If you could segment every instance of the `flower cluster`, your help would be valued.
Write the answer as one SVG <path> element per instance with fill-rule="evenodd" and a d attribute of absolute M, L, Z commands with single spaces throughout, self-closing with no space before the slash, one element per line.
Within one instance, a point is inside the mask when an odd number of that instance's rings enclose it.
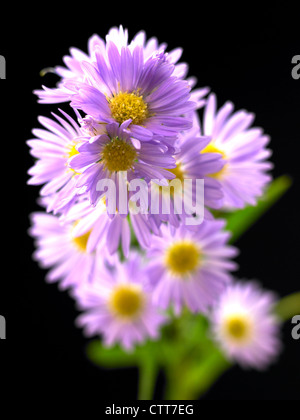
<path fill-rule="evenodd" d="M 43 128 L 33 129 L 33 138 L 27 142 L 35 162 L 29 172 L 31 185 L 42 185 L 40 203 L 44 210 L 32 215 L 31 235 L 35 238 L 36 250 L 34 257 L 42 267 L 50 269 L 46 279 L 69 291 L 83 312 L 77 322 L 89 336 L 99 334 L 107 347 L 119 342 L 127 351 L 148 339 L 158 339 L 161 328 L 186 308 L 192 313 L 202 313 L 210 320 L 212 336 L 228 356 L 245 366 L 264 368 L 274 359 L 279 349 L 278 322 L 272 314 L 274 300 L 254 284 L 236 281 L 231 273 L 238 267 L 233 259 L 239 251 L 229 243 L 230 233 L 225 230 L 225 221 L 216 217 L 216 210 L 231 211 L 255 204 L 270 180 L 271 163 L 267 161 L 271 153 L 267 148 L 269 139 L 260 128 L 252 127 L 254 115 L 243 110 L 234 112 L 233 103 L 227 102 L 218 111 L 216 96 L 206 88 L 196 88 L 196 78 L 187 77 L 188 65 L 179 61 L 183 51 L 179 48 L 167 53 L 167 46 L 153 38 L 147 41 L 144 31 L 140 32 L 129 43 L 127 31 L 121 27 L 111 29 L 104 40 L 95 34 L 88 42 L 88 54 L 73 48 L 64 59 L 65 67 L 57 66 L 52 70 L 61 78 L 56 88 L 44 87 L 35 91 L 40 103 L 69 103 L 70 113 L 59 109 L 50 117 L 38 117 Z M 193 204 L 195 197 L 203 211 L 199 215 Z"/>

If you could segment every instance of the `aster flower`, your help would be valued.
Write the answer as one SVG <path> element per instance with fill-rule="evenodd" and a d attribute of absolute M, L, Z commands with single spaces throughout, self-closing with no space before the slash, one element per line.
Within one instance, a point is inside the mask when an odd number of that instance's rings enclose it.
<path fill-rule="evenodd" d="M 196 196 L 196 180 L 204 180 L 204 209 L 204 217 L 212 220 L 212 216 L 208 208 L 216 209 L 221 207 L 223 202 L 223 194 L 220 182 L 210 177 L 209 174 L 220 171 L 223 167 L 224 163 L 220 154 L 205 153 L 201 153 L 211 141 L 211 137 L 201 136 L 200 133 L 199 121 L 195 113 L 193 116 L 193 128 L 184 133 L 179 134 L 176 144 L 174 156 L 176 168 L 167 170 L 175 176 L 176 182 L 171 181 L 167 187 L 161 188 L 153 186 L 151 190 L 151 199 L 155 202 L 160 202 L 160 213 L 155 216 L 158 220 L 170 222 L 173 226 L 178 227 L 192 212 L 186 213 L 187 199 L 192 204 Z M 182 206 L 181 204 L 182 211 L 180 215 L 175 213 L 175 194 L 177 194 L 178 198 L 182 197 Z M 184 180 L 193 180 L 193 187 L 188 195 L 184 189 Z M 171 209 L 168 214 L 164 214 L 162 210 L 164 206 Z M 175 187 L 178 179 L 180 181 L 179 188 Z M 170 188 L 174 184 L 174 191 Z M 185 204 L 183 201 L 186 197 Z"/>
<path fill-rule="evenodd" d="M 176 137 L 177 133 L 192 127 L 189 119 L 182 116 L 196 108 L 196 104 L 190 101 L 190 87 L 187 82 L 180 79 L 173 75 L 174 65 L 169 62 L 164 52 L 159 52 L 145 62 L 143 56 L 143 49 L 137 45 L 132 51 L 127 47 L 123 47 L 120 53 L 115 43 L 109 42 L 107 46 L 107 53 L 105 57 L 96 50 L 96 65 L 86 62 L 82 63 L 86 78 L 86 82 L 82 83 L 78 91 L 72 98 L 71 106 L 80 109 L 100 122 L 106 123 L 117 122 L 121 124 L 130 120 L 129 128 L 133 136 L 141 141 L 151 141 L 155 136 Z"/>
<path fill-rule="evenodd" d="M 37 159 L 34 165 L 29 169 L 28 174 L 32 176 L 27 183 L 31 185 L 40 185 L 45 184 L 40 192 L 41 196 L 52 196 L 53 200 L 48 202 L 50 212 L 65 203 L 73 201 L 76 195 L 84 191 L 75 188 L 77 175 L 76 172 L 68 167 L 68 160 L 77 153 L 76 144 L 82 141 L 83 133 L 77 123 L 67 114 L 61 110 L 61 112 L 65 119 L 52 113 L 56 120 L 44 117 L 39 117 L 39 122 L 46 129 L 34 129 L 33 134 L 37 137 L 27 141 L 32 156 Z"/>
<path fill-rule="evenodd" d="M 70 101 L 72 96 L 77 90 L 85 79 L 85 74 L 82 66 L 82 62 L 95 63 L 95 51 L 97 50 L 99 55 L 106 56 L 106 43 L 113 42 L 120 53 L 122 48 L 128 48 L 132 52 L 136 46 L 142 47 L 144 60 L 146 61 L 160 50 L 166 52 L 167 44 L 159 44 L 157 39 L 153 37 L 147 41 L 145 32 L 141 31 L 136 34 L 130 43 L 128 41 L 128 31 L 121 26 L 118 28 L 114 27 L 110 29 L 104 40 L 97 35 L 93 35 L 88 41 L 88 54 L 76 48 L 70 48 L 70 55 L 64 56 L 63 60 L 66 67 L 58 66 L 47 70 L 57 74 L 61 78 L 57 88 L 51 89 L 44 86 L 42 90 L 35 90 L 34 92 L 39 98 L 39 103 L 56 103 Z M 177 63 L 181 57 L 182 53 L 182 48 L 177 48 L 167 53 L 168 61 L 175 66 L 173 75 L 182 79 L 186 77 L 188 70 L 188 65 L 185 63 Z M 197 107 L 201 108 L 205 103 L 204 97 L 210 89 L 206 88 L 196 89 L 192 92 L 192 100 L 197 102 Z M 197 81 L 195 78 L 189 78 L 188 82 L 191 87 L 194 87 Z"/>
<path fill-rule="evenodd" d="M 112 270 L 104 267 L 100 275 L 93 285 L 85 285 L 77 287 L 74 291 L 74 296 L 80 309 L 85 312 L 77 319 L 77 325 L 84 328 L 85 334 L 89 336 L 96 335 L 102 335 L 105 346 L 111 346 L 118 343 L 127 350 L 131 350 L 135 345 L 144 342 L 147 338 L 154 339 L 159 338 L 159 329 L 167 320 L 152 303 L 151 292 L 147 286 L 147 279 L 139 257 L 138 255 L 133 255 L 129 262 L 122 264 L 117 260 Z"/>
<path fill-rule="evenodd" d="M 86 246 L 88 252 L 92 252 L 99 248 L 103 248 L 107 249 L 106 259 L 108 259 L 117 252 L 120 246 L 125 257 L 129 258 L 132 235 L 133 233 L 140 246 L 144 249 L 149 248 L 153 234 L 157 235 L 160 234 L 159 226 L 149 215 L 140 213 L 136 214 L 129 213 L 128 216 L 117 214 L 108 216 L 104 197 L 94 206 L 90 205 L 89 200 L 85 199 L 75 203 L 61 219 L 62 223 L 76 223 L 73 232 L 74 237 L 80 237 L 89 234 Z"/>
<path fill-rule="evenodd" d="M 237 362 L 243 367 L 248 368 L 252 367 L 261 370 L 267 368 L 276 358 L 279 352 L 281 346 L 279 336 L 279 324 L 278 320 L 274 314 L 274 307 L 275 301 L 274 297 L 271 293 L 263 291 L 256 283 L 248 282 L 250 283 L 239 283 L 233 284 L 226 289 L 213 309 L 212 316 L 212 329 L 214 337 L 229 358 Z"/>
<path fill-rule="evenodd" d="M 87 242 L 89 238 L 89 232 L 75 237 L 74 232 L 77 222 L 62 225 L 58 217 L 42 212 L 36 212 L 31 215 L 31 227 L 29 231 L 30 235 L 35 239 L 36 250 L 33 255 L 34 259 L 39 262 L 41 268 L 50 269 L 45 280 L 51 283 L 55 282 L 59 282 L 60 288 L 65 289 L 87 281 L 92 282 L 94 273 L 98 271 L 102 260 L 99 253 L 103 254 L 105 250 L 98 248 L 91 252 L 87 252 Z"/>
<path fill-rule="evenodd" d="M 203 123 L 203 131 L 205 135 L 212 137 L 212 142 L 201 152 L 220 153 L 222 156 L 225 164 L 222 170 L 210 175 L 217 179 L 221 183 L 224 194 L 224 207 L 229 208 L 243 208 L 246 204 L 255 205 L 258 197 L 262 195 L 267 184 L 272 179 L 266 172 L 272 168 L 272 164 L 265 160 L 270 157 L 271 153 L 266 147 L 270 140 L 268 136 L 264 135 L 261 128 L 250 127 L 255 116 L 243 110 L 233 113 L 233 104 L 228 102 L 218 111 L 216 111 L 217 105 L 216 96 L 212 93 L 208 99 L 204 112 Z"/>
<path fill-rule="evenodd" d="M 95 48 L 105 48 L 105 43 L 98 35 L 94 35 L 88 39 L 88 54 L 85 53 L 77 48 L 70 48 L 70 55 L 63 56 L 63 61 L 66 67 L 60 66 L 43 70 L 42 73 L 44 75 L 48 72 L 52 72 L 58 75 L 61 79 L 58 83 L 56 88 L 47 88 L 46 86 L 42 86 L 42 90 L 35 90 L 34 92 L 39 98 L 38 102 L 43 103 L 60 103 L 70 101 L 71 96 L 76 92 L 75 87 L 80 85 L 84 80 L 84 72 L 80 64 L 84 61 L 92 63 L 95 59 Z M 70 82 L 70 89 L 65 86 L 66 82 Z"/>
<path fill-rule="evenodd" d="M 171 179 L 175 176 L 164 168 L 175 168 L 175 163 L 174 159 L 170 154 L 167 147 L 154 141 L 143 143 L 138 143 L 138 147 L 130 135 L 126 130 L 128 123 L 124 123 L 120 126 L 116 123 L 106 124 L 104 133 L 91 138 L 89 142 L 85 141 L 77 146 L 78 154 L 72 157 L 69 161 L 69 166 L 76 172 L 81 173 L 77 182 L 77 187 L 85 187 L 85 191 L 89 192 L 90 202 L 94 205 L 101 195 L 101 191 L 97 191 L 98 182 L 104 179 L 112 179 L 117 186 L 120 171 L 126 175 L 128 181 L 135 179 L 143 178 L 148 182 L 152 179 L 158 179 L 162 182 L 166 182 L 165 178 Z M 89 125 L 89 130 L 99 130 L 93 125 Z"/>
<path fill-rule="evenodd" d="M 223 220 L 214 221 L 206 221 L 192 229 L 183 225 L 176 229 L 170 230 L 166 224 L 161 226 L 162 237 L 153 236 L 151 246 L 146 255 L 149 260 L 147 270 L 150 280 L 154 287 L 153 298 L 154 303 L 165 309 L 171 304 L 178 315 L 185 304 L 193 312 L 206 312 L 209 306 L 213 304 L 231 280 L 230 270 L 236 269 L 236 264 L 228 259 L 237 255 L 237 249 L 226 244 L 230 234 L 222 230 L 225 224 Z"/>

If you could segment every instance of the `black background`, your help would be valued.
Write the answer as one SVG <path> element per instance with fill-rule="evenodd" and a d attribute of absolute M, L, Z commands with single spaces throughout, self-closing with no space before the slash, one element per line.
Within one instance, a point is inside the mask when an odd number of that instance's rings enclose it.
<path fill-rule="evenodd" d="M 37 115 L 49 116 L 56 106 L 38 104 L 32 92 L 43 84 L 53 87 L 58 79 L 55 75 L 47 75 L 43 80 L 39 75 L 40 70 L 46 67 L 62 64 L 62 56 L 68 54 L 69 47 L 74 46 L 86 51 L 88 38 L 96 32 L 103 38 L 111 26 L 122 25 L 129 29 L 130 38 L 141 29 L 145 30 L 148 38 L 155 36 L 159 41 L 168 43 L 168 51 L 180 45 L 185 50 L 182 59 L 190 64 L 190 74 L 198 77 L 198 86 L 208 86 L 217 94 L 219 107 L 227 100 L 232 100 L 237 109 L 244 108 L 256 114 L 255 125 L 263 127 L 272 139 L 274 169 L 272 175 L 290 174 L 293 179 L 293 186 L 286 196 L 237 243 L 242 253 L 237 259 L 240 266 L 239 277 L 259 280 L 264 286 L 283 296 L 299 289 L 299 158 L 300 80 L 294 80 L 291 75 L 293 55 L 300 54 L 299 29 L 297 22 L 298 12 L 292 3 L 274 1 L 268 6 L 256 5 L 251 2 L 227 3 L 221 7 L 218 3 L 208 6 L 198 2 L 199 10 L 191 3 L 173 3 L 171 8 L 162 10 L 162 4 L 106 4 L 73 4 L 66 12 L 54 3 L 32 10 L 18 8 L 19 21 L 13 19 L 14 12 L 10 9 L 11 25 L 1 27 L 0 53 L 7 58 L 7 79 L 0 82 L 2 135 L 1 140 L 2 171 L 1 175 L 2 229 L 2 268 L 0 302 L 0 312 L 7 319 L 7 340 L 0 341 L 2 371 L 7 368 L 7 379 L 24 390 L 49 386 L 57 391 L 58 386 L 75 388 L 79 391 L 93 388 L 101 399 L 136 399 L 137 371 L 133 369 L 109 371 L 93 366 L 85 357 L 85 346 L 88 342 L 73 324 L 77 314 L 72 301 L 66 293 L 59 292 L 56 285 L 49 285 L 44 282 L 44 273 L 31 259 L 33 248 L 32 241 L 27 235 L 29 213 L 38 209 L 36 202 L 39 188 L 26 186 L 26 172 L 32 164 L 25 141 L 31 137 L 31 129 L 38 126 Z M 266 373 L 246 372 L 236 367 L 224 375 L 205 396 L 206 400 L 223 399 L 300 399 L 300 341 L 291 340 L 291 326 L 288 322 L 283 331 L 285 350 L 279 362 Z M 165 378 L 161 375 L 155 396 L 161 398 Z M 68 111 L 68 105 L 58 105 Z"/>

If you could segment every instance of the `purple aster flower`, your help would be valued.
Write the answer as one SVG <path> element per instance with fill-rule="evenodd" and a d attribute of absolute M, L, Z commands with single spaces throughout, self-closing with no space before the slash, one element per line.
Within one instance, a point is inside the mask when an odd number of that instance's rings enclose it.
<path fill-rule="evenodd" d="M 77 123 L 65 112 L 61 111 L 65 119 L 53 114 L 57 121 L 44 117 L 39 117 L 39 122 L 47 129 L 34 129 L 33 134 L 37 137 L 27 141 L 32 156 L 37 159 L 33 167 L 29 169 L 28 174 L 32 176 L 27 183 L 31 185 L 38 185 L 45 184 L 40 192 L 42 196 L 52 196 L 53 199 L 48 201 L 48 211 L 52 211 L 68 202 L 73 202 L 76 195 L 84 191 L 75 187 L 77 175 L 75 171 L 68 167 L 68 160 L 77 153 L 76 144 L 82 141 L 83 133 Z"/>
<path fill-rule="evenodd" d="M 39 262 L 41 268 L 50 269 L 46 277 L 47 282 L 59 282 L 60 288 L 64 289 L 72 287 L 78 284 L 93 280 L 94 273 L 98 271 L 101 264 L 100 251 L 103 256 L 104 250 L 99 247 L 92 252 L 88 252 L 87 247 L 87 242 L 89 238 L 90 231 L 80 236 L 75 236 L 74 232 L 77 222 L 62 225 L 58 217 L 42 212 L 38 212 L 31 215 L 31 221 L 32 225 L 29 231 L 30 235 L 35 238 L 36 250 L 32 257 Z"/>
<path fill-rule="evenodd" d="M 76 148 L 79 153 L 71 158 L 68 165 L 76 172 L 81 174 L 78 178 L 77 187 L 85 187 L 85 191 L 89 193 L 91 203 L 93 206 L 102 194 L 98 189 L 99 181 L 106 179 L 110 179 L 114 181 L 115 185 L 118 185 L 119 173 L 126 174 L 128 181 L 141 178 L 148 182 L 152 179 L 157 179 L 164 183 L 166 178 L 171 179 L 175 176 L 165 168 L 175 168 L 175 161 L 168 151 L 168 147 L 153 141 L 142 143 L 133 140 L 130 134 L 126 130 L 128 122 L 120 126 L 116 123 L 106 124 L 106 133 L 92 137 L 89 142 L 85 141 Z"/>
<path fill-rule="evenodd" d="M 84 72 L 81 66 L 83 61 L 92 63 L 95 59 L 95 54 L 94 52 L 96 48 L 105 48 L 105 42 L 97 35 L 93 35 L 88 41 L 88 54 L 76 48 L 70 48 L 70 55 L 64 56 L 63 61 L 66 67 L 58 66 L 44 70 L 44 75 L 48 72 L 52 72 L 60 76 L 61 80 L 58 82 L 57 87 L 52 89 L 42 85 L 43 90 L 35 90 L 34 92 L 39 98 L 39 103 L 60 103 L 69 101 L 71 97 L 77 90 L 73 88 L 84 81 Z M 70 83 L 71 88 L 67 88 L 65 85 L 66 81 Z"/>
<path fill-rule="evenodd" d="M 216 111 L 217 103 L 215 94 L 210 94 L 204 113 L 203 124 L 203 131 L 205 135 L 212 137 L 212 141 L 203 152 L 218 153 L 222 155 L 225 164 L 222 170 L 210 175 L 219 180 L 222 186 L 224 194 L 224 207 L 229 208 L 243 208 L 246 204 L 255 205 L 258 197 L 262 195 L 267 184 L 272 179 L 266 172 L 272 168 L 272 164 L 265 160 L 270 157 L 271 153 L 266 147 L 270 140 L 268 136 L 264 135 L 261 128 L 249 128 L 255 116 L 243 110 L 233 113 L 233 104 L 228 102 L 218 111 Z"/>
<path fill-rule="evenodd" d="M 85 73 L 82 64 L 84 62 L 95 63 L 95 51 L 97 50 L 99 55 L 106 56 L 106 47 L 107 43 L 111 42 L 115 44 L 119 52 L 124 48 L 128 48 L 132 52 L 136 46 L 142 47 L 144 60 L 146 61 L 159 51 L 165 51 L 167 47 L 166 43 L 160 45 L 156 38 L 152 37 L 147 41 L 145 32 L 141 31 L 135 35 L 130 43 L 128 41 L 128 31 L 121 26 L 118 28 L 114 27 L 110 29 L 104 40 L 97 35 L 93 35 L 88 41 L 88 55 L 76 48 L 70 48 L 70 56 L 64 56 L 63 60 L 66 67 L 58 66 L 50 70 L 62 78 L 55 89 L 50 89 L 44 86 L 42 90 L 37 90 L 34 92 L 39 98 L 39 102 L 44 103 L 56 103 L 69 101 L 74 93 L 78 90 L 85 78 Z M 176 48 L 167 54 L 168 61 L 175 66 L 173 75 L 179 78 L 185 78 L 188 72 L 188 64 L 178 62 L 182 54 L 182 48 Z M 202 107 L 205 103 L 204 97 L 208 92 L 209 88 L 195 89 L 192 93 L 192 100 L 196 102 L 198 108 Z M 197 82 L 195 78 L 189 78 L 188 81 L 191 87 L 194 87 Z"/>
<path fill-rule="evenodd" d="M 80 109 L 100 122 L 106 123 L 117 122 L 121 124 L 130 120 L 129 129 L 134 137 L 142 141 L 152 140 L 154 136 L 176 137 L 177 133 L 191 127 L 191 121 L 183 115 L 195 109 L 197 104 L 190 101 L 190 87 L 188 83 L 174 76 L 174 65 L 169 62 L 164 52 L 159 52 L 151 57 L 145 62 L 142 47 L 137 46 L 132 50 L 128 47 L 123 47 L 120 53 L 115 43 L 109 42 L 107 46 L 107 52 L 106 56 L 96 50 L 96 62 L 95 66 L 88 62 L 83 62 L 82 66 L 85 72 L 86 82 L 81 84 L 77 94 L 72 97 L 71 105 L 76 109 Z"/>
<path fill-rule="evenodd" d="M 147 286 L 147 278 L 138 255 L 133 255 L 129 262 L 121 264 L 118 260 L 114 265 L 113 270 L 104 268 L 93 285 L 83 285 L 76 288 L 74 292 L 74 296 L 78 303 L 79 309 L 85 311 L 77 320 L 77 325 L 84 328 L 85 334 L 89 336 L 98 335 L 102 335 L 105 346 L 111 346 L 118 343 L 125 349 L 129 351 L 137 344 L 141 343 L 149 338 L 153 340 L 159 338 L 159 329 L 167 320 L 166 316 L 162 315 L 152 302 L 151 292 Z"/>
<path fill-rule="evenodd" d="M 274 313 L 274 308 L 275 300 L 273 294 L 261 290 L 257 284 L 251 282 L 249 283 L 238 283 L 230 285 L 223 293 L 213 309 L 212 316 L 212 329 L 214 337 L 229 358 L 237 362 L 243 367 L 248 368 L 252 367 L 261 370 L 267 368 L 276 358 L 280 350 L 279 328 L 280 324 Z"/>
<path fill-rule="evenodd" d="M 205 221 L 200 225 L 191 229 L 183 225 L 177 229 L 169 229 L 167 225 L 161 225 L 161 237 L 153 236 L 151 246 L 147 254 L 149 261 L 147 269 L 150 280 L 154 287 L 153 298 L 154 303 L 165 309 L 170 305 L 174 307 L 176 313 L 179 314 L 184 304 L 193 312 L 206 312 L 209 306 L 213 304 L 231 280 L 230 270 L 236 269 L 236 264 L 228 259 L 237 255 L 237 249 L 226 244 L 231 233 L 223 231 L 225 223 L 222 219 L 221 220 Z"/>
<path fill-rule="evenodd" d="M 221 207 L 223 202 L 223 194 L 220 182 L 210 177 L 209 174 L 220 171 L 224 165 L 221 155 L 216 153 L 201 153 L 211 141 L 211 137 L 201 136 L 200 131 L 199 123 L 195 112 L 194 116 L 193 129 L 179 135 L 176 145 L 174 157 L 176 166 L 174 169 L 168 169 L 175 177 L 175 182 L 171 181 L 167 187 L 160 188 L 153 186 L 151 198 L 154 202 L 160 201 L 160 213 L 154 217 L 162 221 L 167 221 L 174 226 L 177 227 L 183 222 L 188 215 L 185 210 L 187 203 L 183 203 L 184 197 L 189 197 L 189 202 L 195 201 L 196 193 L 196 180 L 204 180 L 204 207 L 205 205 L 204 217 L 212 220 L 212 216 L 207 208 L 217 209 Z M 174 195 L 176 194 L 182 198 L 182 213 L 176 214 L 175 210 Z M 193 180 L 193 187 L 189 196 L 184 192 L 184 183 L 186 179 Z M 167 214 L 163 214 L 162 208 L 167 207 L 170 200 L 170 212 Z M 179 187 L 175 187 L 178 179 L 180 182 Z M 174 183 L 174 190 L 170 189 Z"/>
<path fill-rule="evenodd" d="M 128 258 L 129 256 L 132 237 L 132 230 L 140 246 L 144 249 L 149 248 L 153 234 L 157 235 L 160 234 L 159 227 L 151 218 L 151 216 L 142 213 L 136 214 L 129 213 L 128 217 L 117 213 L 113 216 L 108 216 L 104 197 L 95 206 L 91 206 L 88 200 L 83 200 L 73 205 L 62 219 L 62 222 L 68 224 L 78 220 L 74 229 L 73 233 L 75 237 L 86 235 L 89 231 L 89 236 L 87 242 L 87 251 L 92 253 L 95 249 L 104 247 L 108 250 L 107 258 L 117 252 L 120 246 L 125 257 Z"/>
<path fill-rule="evenodd" d="M 221 206 L 223 195 L 221 188 L 221 184 L 216 180 L 208 176 L 208 174 L 222 170 L 224 163 L 220 155 L 207 153 L 203 152 L 207 146 L 211 141 L 211 137 L 200 135 L 200 127 L 195 120 L 193 129 L 186 133 L 179 136 L 178 146 L 180 150 L 178 154 L 175 156 L 176 164 L 176 169 L 171 171 L 181 179 L 204 179 L 205 183 L 205 187 L 204 198 L 206 207 L 217 209 Z"/>

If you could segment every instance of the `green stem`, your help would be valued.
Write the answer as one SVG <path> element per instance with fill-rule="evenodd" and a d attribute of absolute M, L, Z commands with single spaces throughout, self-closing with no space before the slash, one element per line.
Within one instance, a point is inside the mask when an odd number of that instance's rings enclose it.
<path fill-rule="evenodd" d="M 289 176 L 283 175 L 273 181 L 269 186 L 263 197 L 257 201 L 256 206 L 248 206 L 241 210 L 238 210 L 232 213 L 223 213 L 223 217 L 227 218 L 227 224 L 226 229 L 230 231 L 232 234 L 230 241 L 232 243 L 236 242 L 252 225 L 262 217 L 264 213 L 282 197 L 292 185 L 292 181 Z"/>
<path fill-rule="evenodd" d="M 167 374 L 167 380 L 165 394 L 165 400 L 188 400 L 193 399 L 190 394 L 190 390 L 185 387 L 181 385 L 181 379 L 184 375 L 181 375 L 181 369 L 176 368 L 176 371 L 174 367 L 174 371 L 173 369 L 168 371 Z"/>
<path fill-rule="evenodd" d="M 218 349 L 216 349 L 211 351 L 211 353 L 206 355 L 203 360 L 196 360 L 192 361 L 186 365 L 182 364 L 170 367 L 167 372 L 167 376 L 166 399 L 171 400 L 192 400 L 197 399 L 204 395 L 224 372 L 229 369 L 231 365 Z"/>
<path fill-rule="evenodd" d="M 296 315 L 300 315 L 300 292 L 296 292 L 296 293 L 290 295 L 280 300 L 277 304 L 275 310 L 276 314 L 284 321 L 287 321 L 292 318 Z"/>
<path fill-rule="evenodd" d="M 154 392 L 158 370 L 157 367 L 151 359 L 150 360 L 144 359 L 142 363 L 140 363 L 139 368 L 139 375 L 138 396 L 138 400 L 152 400 Z"/>

